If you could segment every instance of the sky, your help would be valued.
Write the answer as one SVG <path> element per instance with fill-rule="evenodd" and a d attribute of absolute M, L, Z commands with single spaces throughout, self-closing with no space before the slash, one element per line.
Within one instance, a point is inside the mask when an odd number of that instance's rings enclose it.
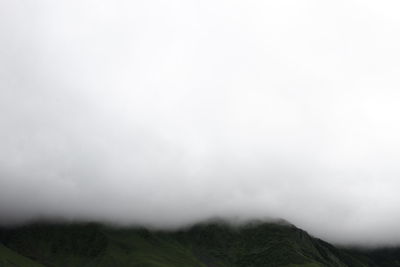
<path fill-rule="evenodd" d="M 400 244 L 400 163 L 400 34 L 400 2 L 392 0 L 347 0 L 327 1 L 313 0 L 249 1 L 227 0 L 92 0 L 29 1 L 0 0 L 0 224 L 19 223 L 38 218 L 64 218 L 70 220 L 90 220 L 128 225 L 139 224 L 164 228 L 181 226 L 213 217 L 235 218 L 240 220 L 282 218 L 318 237 L 335 243 L 373 245 Z"/>

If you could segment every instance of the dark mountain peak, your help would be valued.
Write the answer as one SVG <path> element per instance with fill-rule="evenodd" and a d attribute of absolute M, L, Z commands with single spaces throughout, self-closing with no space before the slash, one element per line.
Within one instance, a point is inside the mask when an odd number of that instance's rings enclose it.
<path fill-rule="evenodd" d="M 126 228 L 115 228 L 98 224 L 86 223 L 75 224 L 47 223 L 42 222 L 28 225 L 10 228 L 2 228 L 0 236 L 0 266 L 134 266 L 138 267 L 177 266 L 187 267 L 194 266 L 222 267 L 295 266 L 300 267 L 345 266 L 354 267 L 399 266 L 400 253 L 398 249 L 389 249 L 369 251 L 362 251 L 341 249 L 319 239 L 312 237 L 306 232 L 285 221 L 250 221 L 240 224 L 236 224 L 225 220 L 215 219 L 199 223 L 183 229 L 164 231 L 147 229 L 142 227 Z"/>

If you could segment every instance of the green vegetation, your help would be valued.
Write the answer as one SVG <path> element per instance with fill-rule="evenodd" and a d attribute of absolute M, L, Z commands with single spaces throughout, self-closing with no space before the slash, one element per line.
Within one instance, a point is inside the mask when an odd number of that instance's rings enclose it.
<path fill-rule="evenodd" d="M 190 228 L 177 231 L 152 231 L 141 228 L 123 228 L 118 229 L 96 224 L 60 224 L 38 223 L 16 228 L 4 228 L 0 230 L 0 266 L 42 267 L 47 266 L 72 266 L 97 267 L 101 266 L 168 267 L 247 267 L 270 266 L 299 267 L 349 266 L 353 267 L 400 266 L 400 254 L 398 249 L 392 249 L 364 252 L 339 249 L 321 240 L 312 237 L 305 232 L 289 224 L 259 223 L 254 223 L 238 227 L 234 227 L 222 222 L 212 222 L 196 225 Z"/>
<path fill-rule="evenodd" d="M 0 245 L 0 266 L 5 267 L 17 266 L 36 267 L 44 267 L 43 265 L 33 261 L 32 260 L 21 255 L 13 251 L 1 244 Z"/>

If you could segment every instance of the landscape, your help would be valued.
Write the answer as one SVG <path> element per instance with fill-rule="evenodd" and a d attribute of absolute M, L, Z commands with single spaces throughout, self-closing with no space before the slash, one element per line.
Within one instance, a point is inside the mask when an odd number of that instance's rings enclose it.
<path fill-rule="evenodd" d="M 400 0 L 98 0 L 0 0 L 0 267 L 381 267 L 400 267 Z"/>
<path fill-rule="evenodd" d="M 121 228 L 92 223 L 72 223 L 68 224 L 39 222 L 23 226 L 8 228 L 2 228 L 0 232 L 0 266 L 8 267 L 17 266 L 23 267 L 66 266 L 108 266 L 157 267 L 259 267 L 266 266 L 299 267 L 379 267 L 391 267 L 400 266 L 400 248 L 392 247 L 375 249 L 369 248 L 354 248 L 336 247 L 322 240 L 311 236 L 306 232 L 284 221 L 268 222 L 255 221 L 239 225 L 233 225 L 223 220 L 211 220 L 181 229 L 169 230 L 150 230 L 142 227 L 130 228 Z"/>

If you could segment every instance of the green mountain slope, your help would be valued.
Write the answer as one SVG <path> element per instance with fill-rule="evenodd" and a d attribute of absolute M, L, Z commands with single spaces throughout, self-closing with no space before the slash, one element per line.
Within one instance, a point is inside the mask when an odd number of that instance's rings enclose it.
<path fill-rule="evenodd" d="M 13 251 L 1 244 L 0 245 L 0 266 L 5 267 L 17 266 L 36 267 L 44 267 L 44 265 L 38 263 L 33 261 L 32 260 L 21 255 Z"/>
<path fill-rule="evenodd" d="M 395 266 L 400 258 L 398 251 L 385 252 L 384 250 L 368 252 L 362 252 L 339 249 L 321 240 L 312 237 L 305 232 L 289 224 L 254 223 L 239 227 L 233 227 L 227 224 L 218 222 L 199 224 L 180 231 L 153 231 L 137 228 L 118 229 L 95 224 L 33 224 L 26 226 L 14 228 L 4 228 L 0 230 L 0 266 L 15 266 L 30 267 L 57 266 L 92 267 L 96 266 L 175 267 L 247 267 L 270 266 L 303 267 L 344 266 L 358 267 Z"/>

